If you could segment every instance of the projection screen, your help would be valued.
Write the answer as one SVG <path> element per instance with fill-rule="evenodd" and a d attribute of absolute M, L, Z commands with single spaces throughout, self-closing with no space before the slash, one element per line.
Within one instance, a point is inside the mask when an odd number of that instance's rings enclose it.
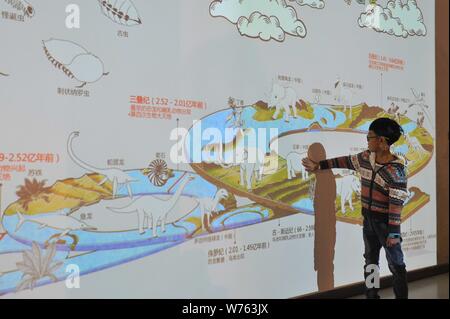
<path fill-rule="evenodd" d="M 359 175 L 351 170 L 334 169 L 320 175 L 306 172 L 300 161 L 307 156 L 323 159 L 359 153 L 367 149 L 366 135 L 371 122 L 381 116 L 399 121 L 405 133 L 390 150 L 406 162 L 408 174 L 408 195 L 402 211 L 402 246 L 408 271 L 436 265 L 435 64 L 435 1 L 391 0 L 168 0 L 96 0 L 1 0 L 0 92 L 1 117 L 0 134 L 0 294 L 7 298 L 39 297 L 70 298 L 288 298 L 324 291 L 363 281 L 363 246 Z M 380 263 L 382 277 L 390 274 L 383 252 Z"/>

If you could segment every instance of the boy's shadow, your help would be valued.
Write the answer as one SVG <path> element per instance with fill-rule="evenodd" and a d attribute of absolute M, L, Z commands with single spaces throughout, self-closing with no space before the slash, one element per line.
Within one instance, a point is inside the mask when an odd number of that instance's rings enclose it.
<path fill-rule="evenodd" d="M 334 261 L 336 237 L 336 210 L 335 206 L 336 196 L 336 183 L 332 170 L 320 170 L 315 173 L 316 180 L 313 204 L 315 216 L 314 259 L 314 268 L 317 273 L 318 292 L 334 289 Z M 308 157 L 313 161 L 318 162 L 327 158 L 325 149 L 321 143 L 313 143 L 308 150 Z"/>

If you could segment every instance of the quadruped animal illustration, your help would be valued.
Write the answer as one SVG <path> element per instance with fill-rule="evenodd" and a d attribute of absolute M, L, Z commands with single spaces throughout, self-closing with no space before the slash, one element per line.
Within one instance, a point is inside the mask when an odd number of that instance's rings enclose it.
<path fill-rule="evenodd" d="M 341 210 L 342 214 L 346 215 L 345 203 L 348 203 L 351 211 L 354 211 L 354 208 L 352 204 L 352 198 L 354 193 L 360 196 L 361 192 L 361 184 L 357 176 L 353 174 L 349 174 L 337 180 L 336 185 L 336 189 L 337 195 L 339 195 L 341 199 Z"/>
<path fill-rule="evenodd" d="M 301 172 L 302 177 L 303 181 L 307 179 L 309 175 L 305 168 L 301 163 L 301 161 L 306 155 L 306 153 L 290 152 L 286 157 L 287 168 L 287 172 L 288 178 L 289 180 L 296 177 L 296 172 Z"/>
<path fill-rule="evenodd" d="M 298 112 L 296 107 L 297 99 L 297 94 L 292 87 L 284 87 L 277 83 L 273 83 L 270 95 L 269 107 L 275 107 L 276 110 L 272 118 L 276 120 L 283 109 L 284 113 L 284 121 L 289 122 L 291 116 L 290 111 L 290 107 L 292 107 L 293 118 L 297 118 Z"/>
<path fill-rule="evenodd" d="M 211 226 L 210 225 L 211 215 L 215 214 L 218 212 L 219 208 L 219 202 L 229 196 L 227 190 L 223 189 L 219 189 L 213 198 L 200 198 L 199 201 L 201 211 L 202 225 L 202 230 L 206 230 L 206 225 Z M 205 226 L 205 224 L 205 215 L 207 220 L 207 222 Z"/>
<path fill-rule="evenodd" d="M 67 144 L 67 150 L 69 155 L 73 162 L 85 170 L 105 176 L 105 178 L 98 184 L 100 185 L 104 184 L 106 181 L 110 181 L 112 184 L 112 194 L 113 198 L 115 198 L 120 187 L 122 186 L 126 186 L 128 191 L 128 195 L 132 198 L 133 197 L 131 188 L 130 184 L 137 181 L 129 176 L 126 172 L 117 168 L 98 168 L 88 164 L 80 159 L 74 152 L 72 144 L 74 139 L 79 136 L 80 132 L 72 132 L 69 136 Z"/>
<path fill-rule="evenodd" d="M 264 162 L 265 154 L 258 148 L 246 148 L 237 153 L 238 162 L 240 173 L 240 186 L 246 186 L 247 190 L 251 191 L 253 187 L 253 179 L 255 182 L 259 182 L 262 180 L 264 171 Z M 257 155 L 257 159 L 254 161 L 249 161 L 249 154 L 250 152 Z"/>
<path fill-rule="evenodd" d="M 71 41 L 50 38 L 52 39 L 43 42 L 43 49 L 49 61 L 56 67 L 64 72 L 69 78 L 77 80 L 82 84 L 76 87 L 78 88 L 82 88 L 88 83 L 93 83 L 98 81 L 104 76 L 108 75 L 110 72 L 105 72 L 103 63 L 101 59 L 87 50 L 82 46 Z"/>
<path fill-rule="evenodd" d="M 136 213 L 138 217 L 138 228 L 141 235 L 145 233 L 145 228 L 148 227 L 152 230 L 152 237 L 158 237 L 157 232 L 157 227 L 160 222 L 161 226 L 161 232 L 165 233 L 168 215 L 180 198 L 184 189 L 190 181 L 196 178 L 192 175 L 188 175 L 180 184 L 176 192 L 167 201 L 153 196 L 141 196 L 132 201 L 131 203 L 124 207 L 118 208 L 108 207 L 109 210 L 116 213 Z"/>

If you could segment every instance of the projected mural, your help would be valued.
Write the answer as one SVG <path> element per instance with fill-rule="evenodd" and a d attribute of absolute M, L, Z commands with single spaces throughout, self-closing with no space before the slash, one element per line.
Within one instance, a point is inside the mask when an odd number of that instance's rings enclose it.
<path fill-rule="evenodd" d="M 411 270 L 436 264 L 435 126 L 433 41 L 434 5 L 430 2 L 406 0 L 386 1 L 322 1 L 278 0 L 167 1 L 159 3 L 122 1 L 78 1 L 83 13 L 99 11 L 115 24 L 91 16 L 82 21 L 77 34 L 54 21 L 66 17 L 47 2 L 3 1 L 0 27 L 10 30 L 0 36 L 8 45 L 0 72 L 2 116 L 0 155 L 0 296 L 40 296 L 54 289 L 66 289 L 67 297 L 122 296 L 121 290 L 131 291 L 129 297 L 261 297 L 284 298 L 330 289 L 362 280 L 361 187 L 358 172 L 337 168 L 323 174 L 309 174 L 301 164 L 303 157 L 330 158 L 367 150 L 366 136 L 371 121 L 382 116 L 398 120 L 405 133 L 390 149 L 408 167 L 408 196 L 401 214 L 406 262 Z M 81 288 L 69 290 L 67 281 L 77 275 Z M 94 284 L 100 275 L 109 285 Z M 12 19 L 15 10 L 25 17 Z M 31 19 L 36 11 L 45 18 Z M 160 274 L 149 279 L 146 273 Z"/>

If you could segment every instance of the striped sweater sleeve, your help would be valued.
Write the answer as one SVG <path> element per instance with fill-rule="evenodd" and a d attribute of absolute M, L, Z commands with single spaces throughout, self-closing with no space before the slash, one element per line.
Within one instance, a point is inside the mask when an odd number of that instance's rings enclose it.
<path fill-rule="evenodd" d="M 360 170 L 362 159 L 363 161 L 363 155 L 366 151 L 357 154 L 339 157 L 324 160 L 319 162 L 320 169 L 322 170 L 326 169 L 337 168 L 348 169 L 358 171 Z"/>
<path fill-rule="evenodd" d="M 401 214 L 404 202 L 408 196 L 407 185 L 407 177 L 405 169 L 403 165 L 397 165 L 393 166 L 390 166 L 388 170 L 390 174 L 389 189 L 389 219 L 388 228 L 390 234 L 400 234 Z"/>

